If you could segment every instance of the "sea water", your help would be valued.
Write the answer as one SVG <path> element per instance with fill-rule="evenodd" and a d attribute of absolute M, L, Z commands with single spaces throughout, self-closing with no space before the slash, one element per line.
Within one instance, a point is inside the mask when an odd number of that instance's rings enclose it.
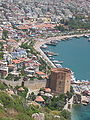
<path fill-rule="evenodd" d="M 72 109 L 72 113 L 71 116 L 72 114 L 71 119 L 74 120 L 90 120 L 90 105 L 85 106 L 81 105 L 74 105 Z"/>
<path fill-rule="evenodd" d="M 89 80 L 90 82 L 90 42 L 87 41 L 89 40 L 83 37 L 79 37 L 81 38 L 70 38 L 70 40 L 62 41 L 57 44 L 57 46 L 48 46 L 49 50 L 59 54 L 58 56 L 54 56 L 55 60 L 63 61 L 65 62 L 61 65 L 64 67 L 70 68 L 74 73 L 76 78 L 76 79 L 81 80 Z"/>
<path fill-rule="evenodd" d="M 81 37 L 79 38 L 71 38 L 68 40 L 59 42 L 56 46 L 48 46 L 48 48 L 49 50 L 59 54 L 58 56 L 54 56 L 55 60 L 63 61 L 65 62 L 61 65 L 64 67 L 70 68 L 74 73 L 75 76 L 77 80 L 86 80 L 90 81 L 90 42 L 88 42 L 88 38 Z M 90 120 L 90 105 L 86 106 L 81 105 L 77 105 L 72 108 L 72 120 Z"/>

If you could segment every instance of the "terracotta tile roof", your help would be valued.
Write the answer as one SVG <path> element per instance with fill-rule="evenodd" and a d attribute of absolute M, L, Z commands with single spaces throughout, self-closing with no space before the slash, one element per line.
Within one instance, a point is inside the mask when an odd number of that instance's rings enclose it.
<path fill-rule="evenodd" d="M 24 91 L 23 87 L 21 87 L 17 89 L 20 91 Z"/>
<path fill-rule="evenodd" d="M 1 39 L 0 38 L 0 42 L 5 42 L 5 40 Z"/>
<path fill-rule="evenodd" d="M 7 44 L 3 44 L 4 48 L 5 47 L 9 46 Z"/>
<path fill-rule="evenodd" d="M 48 79 L 48 76 L 42 76 L 43 79 L 46 79 L 44 78 Z"/>
<path fill-rule="evenodd" d="M 13 63 L 17 64 L 23 62 L 20 60 L 12 60 Z"/>
<path fill-rule="evenodd" d="M 4 31 L 3 30 L 0 26 L 0 31 Z"/>
<path fill-rule="evenodd" d="M 14 67 L 14 65 L 13 64 L 9 64 L 8 67 Z"/>
<path fill-rule="evenodd" d="M 41 96 L 37 96 L 35 100 L 37 102 L 44 102 L 45 101 Z"/>
<path fill-rule="evenodd" d="M 41 25 L 36 25 L 32 27 L 41 28 L 52 28 L 56 26 L 57 25 L 51 24 L 39 24 Z"/>
<path fill-rule="evenodd" d="M 17 42 L 17 41 L 13 39 L 9 39 L 6 41 L 11 42 Z"/>
<path fill-rule="evenodd" d="M 33 61 L 31 60 L 29 60 L 24 62 L 28 63 L 33 63 Z"/>
<path fill-rule="evenodd" d="M 45 92 L 51 92 L 51 89 L 49 88 L 45 88 Z"/>
<path fill-rule="evenodd" d="M 33 28 L 31 26 L 25 25 L 21 25 L 23 26 L 19 26 L 18 29 L 23 29 L 21 30 Z"/>
<path fill-rule="evenodd" d="M 11 95 L 15 94 L 14 93 L 12 90 L 8 90 L 7 93 Z"/>
<path fill-rule="evenodd" d="M 45 75 L 45 73 L 40 71 L 38 72 L 36 72 L 36 74 L 41 75 Z"/>
<path fill-rule="evenodd" d="M 20 58 L 18 59 L 22 62 L 24 62 L 26 58 Z"/>

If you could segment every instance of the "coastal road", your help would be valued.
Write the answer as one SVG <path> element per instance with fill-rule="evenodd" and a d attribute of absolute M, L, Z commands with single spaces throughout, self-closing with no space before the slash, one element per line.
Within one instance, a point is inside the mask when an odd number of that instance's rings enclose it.
<path fill-rule="evenodd" d="M 42 41 L 37 41 L 34 46 L 34 47 L 36 50 L 37 51 L 40 53 L 40 57 L 44 59 L 49 65 L 55 68 L 57 67 L 50 61 L 50 60 L 46 55 L 45 53 L 44 55 L 44 53 L 40 48 L 42 45 L 46 43 L 46 40 L 44 41 L 40 42 Z"/>

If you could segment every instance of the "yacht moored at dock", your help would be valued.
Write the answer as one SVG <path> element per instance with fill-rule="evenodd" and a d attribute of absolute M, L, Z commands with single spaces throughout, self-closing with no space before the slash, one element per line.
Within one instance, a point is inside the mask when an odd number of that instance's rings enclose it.
<path fill-rule="evenodd" d="M 62 64 L 64 61 L 53 60 L 52 62 L 54 63 L 58 63 Z"/>
<path fill-rule="evenodd" d="M 82 37 L 89 38 L 89 35 L 82 35 L 84 36 Z"/>
<path fill-rule="evenodd" d="M 40 47 L 43 48 L 47 48 L 47 46 L 48 45 L 44 44 Z"/>
<path fill-rule="evenodd" d="M 58 68 L 62 68 L 62 65 L 60 64 L 56 64 L 54 65 Z"/>
<path fill-rule="evenodd" d="M 44 52 L 47 56 L 50 55 L 55 56 L 59 54 L 56 53 L 48 51 L 44 51 Z"/>
<path fill-rule="evenodd" d="M 58 42 L 57 40 L 52 40 L 48 42 L 45 44 L 48 45 L 56 46 Z"/>

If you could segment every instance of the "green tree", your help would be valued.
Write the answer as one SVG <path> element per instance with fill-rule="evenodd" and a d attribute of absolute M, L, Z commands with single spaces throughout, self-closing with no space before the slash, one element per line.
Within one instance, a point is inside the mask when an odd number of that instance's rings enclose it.
<path fill-rule="evenodd" d="M 63 26 L 59 25 L 60 26 L 56 26 L 55 28 L 62 32 L 64 32 L 66 30 Z"/>
<path fill-rule="evenodd" d="M 36 97 L 36 96 L 33 91 L 30 95 L 29 93 L 28 99 L 30 100 L 33 100 L 34 101 Z"/>
<path fill-rule="evenodd" d="M 67 110 L 63 110 L 62 112 L 61 110 L 61 114 L 65 119 L 70 120 L 71 120 L 71 113 Z"/>
<path fill-rule="evenodd" d="M 3 56 L 4 54 L 1 50 L 0 55 L 0 59 L 3 59 Z"/>
<path fill-rule="evenodd" d="M 3 43 L 1 41 L 0 43 L 0 51 L 2 51 L 3 47 Z"/>
<path fill-rule="evenodd" d="M 8 37 L 8 31 L 7 30 L 3 30 L 2 37 L 2 39 L 6 40 Z"/>

